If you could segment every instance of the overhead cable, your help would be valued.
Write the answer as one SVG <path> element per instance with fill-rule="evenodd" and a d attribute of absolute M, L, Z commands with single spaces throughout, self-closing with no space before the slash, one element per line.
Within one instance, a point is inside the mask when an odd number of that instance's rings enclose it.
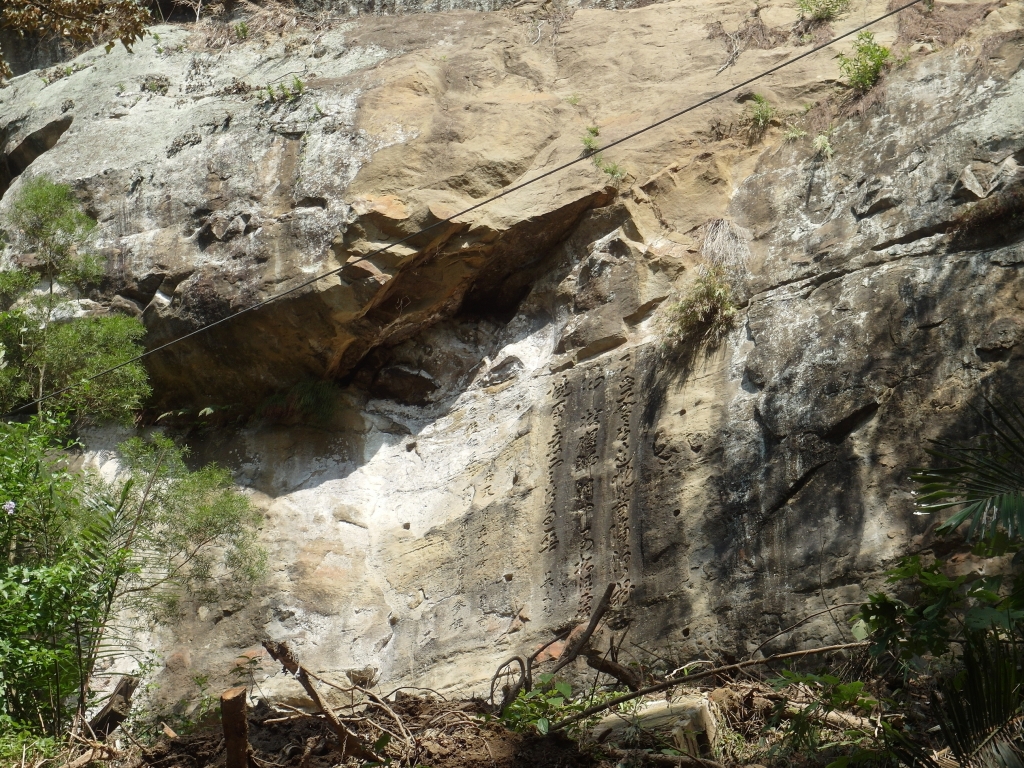
<path fill-rule="evenodd" d="M 436 228 L 448 224 L 465 215 L 571 167 L 609 149 L 642 135 L 754 83 L 843 40 L 857 34 L 926 0 L 911 1 L 741 82 L 600 147 L 518 184 L 507 188 L 446 218 L 440 220 L 416 232 L 365 255 L 354 262 L 350 262 L 309 279 L 225 317 L 199 327 L 188 333 L 74 383 L 25 404 L 5 414 L 4 419 L 120 369 L 258 309 L 336 274 L 352 264 L 371 259 Z"/>

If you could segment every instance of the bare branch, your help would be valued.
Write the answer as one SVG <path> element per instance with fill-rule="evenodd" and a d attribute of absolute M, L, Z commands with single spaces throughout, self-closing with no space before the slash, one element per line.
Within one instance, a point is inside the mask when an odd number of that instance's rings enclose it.
<path fill-rule="evenodd" d="M 574 723 L 588 718 L 594 714 L 617 706 L 628 701 L 653 693 L 662 691 L 714 675 L 723 674 L 754 666 L 769 664 L 780 661 L 808 656 L 866 647 L 869 642 L 856 642 L 778 654 L 760 659 L 741 662 L 711 669 L 678 678 L 674 678 L 615 698 L 601 704 L 595 705 L 553 724 L 550 731 L 558 731 Z"/>

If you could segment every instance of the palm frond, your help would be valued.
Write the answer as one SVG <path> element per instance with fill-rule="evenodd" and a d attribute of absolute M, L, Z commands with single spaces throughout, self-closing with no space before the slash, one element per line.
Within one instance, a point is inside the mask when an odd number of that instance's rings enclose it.
<path fill-rule="evenodd" d="M 979 439 L 979 445 L 964 445 L 938 441 L 928 453 L 946 465 L 916 470 L 911 478 L 919 484 L 916 506 L 920 513 L 931 513 L 959 507 L 958 511 L 937 529 L 937 533 L 949 533 L 969 522 L 968 538 L 991 538 L 1002 528 L 1011 539 L 1024 534 L 1024 412 L 1020 405 L 985 400 L 992 415 L 979 412 L 987 430 Z"/>
<path fill-rule="evenodd" d="M 1020 714 L 1024 699 L 1024 674 L 1021 670 L 1020 654 L 1015 646 L 1009 646 L 990 636 L 986 638 L 973 637 L 964 645 L 963 674 L 943 686 L 943 699 L 933 696 L 933 707 L 944 738 L 962 768 L 1024 768 L 1024 717 Z"/>

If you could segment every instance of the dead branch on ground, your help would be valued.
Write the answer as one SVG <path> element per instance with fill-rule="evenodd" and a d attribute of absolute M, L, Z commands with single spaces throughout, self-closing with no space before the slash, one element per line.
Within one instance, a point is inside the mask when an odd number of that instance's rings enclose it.
<path fill-rule="evenodd" d="M 379 761 L 380 759 L 360 738 L 341 722 L 331 708 L 324 703 L 312 681 L 307 670 L 300 665 L 287 644 L 264 641 L 263 646 L 274 660 L 282 664 L 285 670 L 293 675 L 319 710 L 323 713 L 339 740 L 338 749 L 343 758 L 351 756 L 366 760 Z"/>
<path fill-rule="evenodd" d="M 715 675 L 722 675 L 749 667 L 765 665 L 784 660 L 867 647 L 869 642 L 855 642 L 773 655 L 765 658 L 740 662 L 706 670 L 679 678 L 674 678 L 615 698 L 601 704 L 592 706 L 578 713 L 552 724 L 550 731 L 558 731 L 572 724 L 588 718 L 594 714 L 617 706 L 621 704 L 646 695 L 666 690 L 704 678 Z"/>

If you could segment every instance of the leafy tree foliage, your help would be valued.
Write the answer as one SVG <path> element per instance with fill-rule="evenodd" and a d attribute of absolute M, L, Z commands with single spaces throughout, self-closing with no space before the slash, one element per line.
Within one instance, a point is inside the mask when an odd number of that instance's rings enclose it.
<path fill-rule="evenodd" d="M 21 35 L 64 37 L 77 42 L 91 42 L 97 39 L 118 40 L 128 49 L 145 34 L 145 27 L 150 21 L 149 11 L 136 0 L 5 0 L 0 9 L 0 27 L 11 29 Z M 0 50 L 0 81 L 13 75 Z M 112 50 L 114 42 L 107 42 L 107 51 Z"/>
<path fill-rule="evenodd" d="M 83 314 L 78 295 L 103 274 L 103 263 L 85 247 L 96 223 L 80 211 L 69 188 L 42 177 L 23 182 L 8 213 L 5 270 L 0 272 L 0 406 L 6 411 L 47 395 L 29 421 L 0 422 L 0 735 L 0 764 L 5 750 L 65 738 L 92 703 L 92 675 L 100 658 L 132 649 L 132 623 L 168 615 L 184 600 L 205 600 L 244 595 L 265 568 L 265 555 L 255 539 L 261 516 L 233 487 L 230 472 L 213 464 L 192 472 L 186 464 L 187 452 L 165 436 L 132 439 L 122 446 L 122 472 L 113 482 L 71 467 L 79 444 L 69 437 L 81 422 L 114 419 L 128 422 L 149 392 L 145 369 L 132 359 L 141 351 L 142 324 L 132 317 Z M 118 369 L 91 382 L 89 376 L 116 365 Z"/>
<path fill-rule="evenodd" d="M 1020 567 L 1024 546 L 1024 413 L 1018 404 L 988 403 L 987 412 L 980 414 L 987 430 L 971 443 L 938 442 L 931 451 L 936 464 L 913 475 L 920 487 L 916 505 L 921 513 L 956 510 L 936 531 L 947 536 L 966 525 L 967 540 L 975 542 L 973 554 L 983 560 L 979 569 L 952 577 L 943 561 L 916 555 L 904 559 L 888 576 L 896 594 L 874 593 L 855 619 L 854 634 L 873 639 L 872 655 L 898 659 L 908 675 L 947 667 L 956 671 L 939 682 L 940 695 L 934 695 L 930 707 L 956 763 L 967 768 L 1018 768 L 1024 764 L 1024 680 L 1019 649 L 1024 641 L 1024 570 Z M 904 764 L 918 768 L 939 768 L 940 764 L 918 740 L 889 727 L 885 735 L 893 752 Z M 1013 560 L 1000 566 L 984 560 L 1009 558 Z"/>
<path fill-rule="evenodd" d="M 103 261 L 84 248 L 96 223 L 80 211 L 70 188 L 38 176 L 24 183 L 13 203 L 9 219 L 15 252 L 21 253 L 11 269 L 0 272 L 0 366 L 0 409 L 6 411 L 53 393 L 48 405 L 55 410 L 75 414 L 76 421 L 112 418 L 128 422 L 150 392 L 145 371 L 139 362 L 128 362 L 143 350 L 139 344 L 146 330 L 137 319 L 119 315 L 84 317 L 75 302 L 76 295 L 103 275 Z M 82 382 L 101 370 L 117 366 L 123 366 L 96 381 Z M 42 402 L 36 409 L 42 414 Z"/>
<path fill-rule="evenodd" d="M 69 468 L 67 449 L 73 446 L 61 441 L 69 426 L 58 419 L 34 419 L 29 423 L 0 425 L 0 539 L 0 552 L 7 553 L 0 565 L 0 729 L 36 733 L 41 722 L 49 735 L 59 736 L 90 703 L 90 681 L 97 660 L 130 645 L 128 621 L 163 614 L 184 596 L 222 597 L 226 594 L 243 594 L 262 574 L 265 558 L 254 537 L 261 518 L 245 497 L 232 489 L 230 473 L 213 465 L 191 473 L 184 464 L 185 452 L 166 437 L 125 444 L 126 472 L 114 483 Z"/>

